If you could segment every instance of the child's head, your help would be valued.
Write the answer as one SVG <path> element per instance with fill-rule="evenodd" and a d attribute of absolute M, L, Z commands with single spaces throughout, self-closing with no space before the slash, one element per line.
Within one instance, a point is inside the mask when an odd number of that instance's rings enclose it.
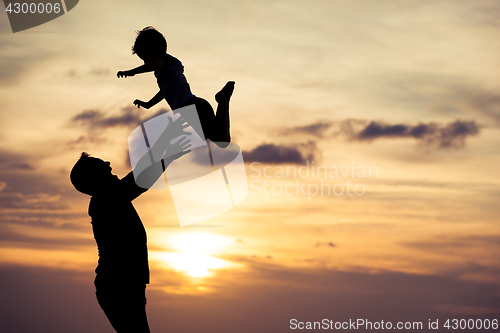
<path fill-rule="evenodd" d="M 167 48 L 167 44 L 166 40 L 162 34 L 152 27 L 149 26 L 137 32 L 137 36 L 132 49 L 133 54 L 137 54 L 141 59 L 145 61 L 149 61 L 160 57 L 166 53 Z"/>
<path fill-rule="evenodd" d="M 110 163 L 97 158 L 91 157 L 87 152 L 83 152 L 80 158 L 73 167 L 70 173 L 70 179 L 74 187 L 79 191 L 85 194 L 94 195 L 113 178 L 111 171 Z"/>

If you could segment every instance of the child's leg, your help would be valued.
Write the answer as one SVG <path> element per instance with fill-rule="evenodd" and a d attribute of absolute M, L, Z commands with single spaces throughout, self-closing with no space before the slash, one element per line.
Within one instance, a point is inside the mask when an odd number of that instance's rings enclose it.
<path fill-rule="evenodd" d="M 229 81 L 222 89 L 222 90 L 215 95 L 215 98 L 218 103 L 215 122 L 215 132 L 217 136 L 214 141 L 218 141 L 225 142 L 229 143 L 231 141 L 230 132 L 229 107 L 229 102 L 231 97 L 234 90 L 234 86 L 235 82 Z"/>
<path fill-rule="evenodd" d="M 213 142 L 224 148 L 228 145 L 231 139 L 230 134 L 229 107 L 229 101 L 234 89 L 234 82 L 229 81 L 220 92 L 216 94 L 215 98 L 218 103 L 217 112 L 215 115 L 213 109 L 209 102 L 204 99 L 197 97 L 192 98 L 185 102 L 183 106 L 194 104 L 196 105 L 197 110 L 202 132 L 198 133 L 199 135 L 211 140 Z"/>

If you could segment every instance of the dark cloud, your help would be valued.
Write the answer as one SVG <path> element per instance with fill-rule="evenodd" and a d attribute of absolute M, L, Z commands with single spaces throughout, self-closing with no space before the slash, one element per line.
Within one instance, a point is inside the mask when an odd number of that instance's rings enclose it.
<path fill-rule="evenodd" d="M 106 138 L 103 134 L 103 130 L 111 128 L 134 128 L 147 121 L 168 111 L 164 109 L 161 109 L 151 116 L 143 117 L 144 110 L 134 107 L 125 107 L 120 110 L 119 114 L 108 114 L 99 110 L 85 110 L 72 117 L 69 122 L 70 126 L 79 126 L 84 128 L 88 132 L 84 135 L 80 135 L 77 139 L 68 140 L 67 143 L 71 148 L 75 148 L 75 146 L 84 145 L 87 143 L 102 144 L 106 142 Z"/>
<path fill-rule="evenodd" d="M 332 242 L 320 242 L 318 241 L 315 246 L 316 247 L 325 246 L 332 247 L 336 247 L 336 245 Z"/>
<path fill-rule="evenodd" d="M 273 164 L 304 164 L 309 160 L 314 160 L 317 152 L 316 143 L 313 141 L 309 141 L 308 143 L 292 145 L 261 144 L 252 150 L 243 152 L 243 156 L 246 163 L 257 162 Z"/>
<path fill-rule="evenodd" d="M 388 124 L 384 122 L 355 119 L 349 119 L 336 123 L 323 121 L 303 126 L 299 126 L 280 130 L 279 135 L 299 135 L 303 134 L 320 138 L 342 136 L 352 141 L 368 142 L 379 139 L 409 138 L 414 139 L 421 145 L 430 146 L 441 148 L 461 148 L 465 146 L 465 141 L 467 137 L 476 136 L 479 134 L 481 126 L 472 120 L 470 121 L 457 120 L 444 125 L 436 123 L 420 123 L 416 125 L 402 124 Z M 478 98 L 476 104 L 482 103 L 487 104 L 491 102 L 489 99 L 482 99 Z"/>
<path fill-rule="evenodd" d="M 27 163 L 13 163 L 9 166 L 13 169 L 26 170 L 34 170 L 34 167 L 31 165 Z"/>
<path fill-rule="evenodd" d="M 323 137 L 326 131 L 332 127 L 333 123 L 331 122 L 322 121 L 313 124 L 302 126 L 298 126 L 285 129 L 281 130 L 280 133 L 282 135 L 288 135 L 305 134 L 315 136 L 319 138 Z"/>
<path fill-rule="evenodd" d="M 35 235 L 32 236 L 13 231 L 9 225 L 0 224 L 0 240 L 4 247 L 14 247 L 28 249 L 50 249 L 52 250 L 57 249 L 68 250 L 76 247 L 87 246 L 95 246 L 95 242 L 88 230 L 82 230 L 82 235 L 86 234 L 88 237 L 85 238 L 69 237 L 62 238 L 58 237 L 48 237 L 44 236 L 38 237 Z M 87 233 L 83 232 L 87 231 Z"/>
<path fill-rule="evenodd" d="M 89 219 L 86 210 L 88 199 L 80 194 L 74 189 L 69 181 L 69 170 L 62 173 L 31 167 L 37 164 L 37 157 L 29 153 L 25 155 L 4 150 L 0 150 L 0 227 L 10 225 L 41 228 L 65 228 L 69 230 L 73 230 L 88 226 Z"/>
<path fill-rule="evenodd" d="M 9 225 L 50 229 L 84 230 L 88 229 L 89 218 L 87 214 L 88 198 L 80 194 L 72 188 L 68 178 L 61 179 L 50 177 L 41 173 L 32 172 L 28 174 L 20 174 L 4 173 L 0 174 L 0 195 L 0 227 Z"/>
<path fill-rule="evenodd" d="M 90 129 L 102 129 L 116 127 L 120 127 L 133 128 L 148 120 L 168 111 L 161 109 L 153 115 L 148 117 L 141 117 L 145 110 L 134 107 L 126 107 L 121 109 L 119 115 L 109 115 L 99 110 L 86 110 L 81 112 L 72 118 L 71 117 L 70 124 L 77 125 Z"/>
<path fill-rule="evenodd" d="M 88 128 L 95 129 L 100 129 L 112 127 L 133 127 L 137 126 L 141 123 L 140 110 L 136 108 L 132 107 L 126 107 L 121 110 L 121 114 L 108 116 L 102 112 L 97 110 L 87 110 L 83 111 L 72 118 L 71 122 Z"/>
<path fill-rule="evenodd" d="M 16 192 L 8 192 L 6 193 L 2 191 L 0 194 L 1 201 L 0 208 L 13 209 L 29 208 L 30 209 L 39 209 L 56 210 L 68 208 L 66 205 L 62 205 L 59 203 L 60 195 L 52 195 L 45 193 L 30 194 L 26 195 L 22 193 Z"/>
<path fill-rule="evenodd" d="M 20 154 L 9 151 L 2 149 L 0 152 L 0 168 L 2 171 L 13 170 L 26 170 L 30 171 L 35 169 L 35 168 L 29 158 Z"/>
<path fill-rule="evenodd" d="M 421 123 L 416 125 L 398 124 L 387 124 L 382 122 L 372 121 L 365 126 L 358 130 L 355 129 L 356 125 L 348 119 L 342 124 L 341 133 L 345 134 L 350 140 L 357 141 L 371 141 L 383 138 L 389 139 L 394 138 L 414 138 L 418 143 L 430 146 L 434 146 L 440 148 L 460 148 L 464 147 L 466 138 L 472 136 L 478 136 L 481 127 L 474 121 L 465 121 L 459 120 L 443 125 L 432 123 Z"/>

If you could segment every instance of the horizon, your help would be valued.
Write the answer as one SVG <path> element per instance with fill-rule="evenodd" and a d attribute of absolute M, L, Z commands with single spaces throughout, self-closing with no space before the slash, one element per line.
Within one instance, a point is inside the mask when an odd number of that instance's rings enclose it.
<path fill-rule="evenodd" d="M 68 174 L 83 150 L 110 163 L 119 179 L 131 171 L 127 139 L 133 129 L 160 113 L 172 111 L 165 101 L 148 110 L 133 106 L 134 99 L 149 100 L 159 90 L 152 72 L 118 80 L 116 73 L 143 64 L 131 49 L 137 30 L 152 25 L 166 37 L 169 52 L 181 61 L 192 92 L 216 106 L 214 96 L 228 80 L 236 82 L 230 105 L 232 139 L 243 151 L 248 184 L 248 197 L 232 209 L 205 221 L 181 228 L 170 190 L 149 190 L 133 202 L 147 231 L 151 278 L 147 291 L 147 311 L 151 332 L 288 332 L 292 322 L 347 322 L 359 319 L 374 322 L 422 322 L 422 331 L 429 331 L 430 322 L 439 320 L 440 330 L 448 319 L 498 320 L 500 316 L 500 225 L 498 221 L 500 143 L 500 24 L 500 2 L 492 0 L 423 2 L 415 0 L 347 1 L 219 1 L 147 2 L 86 0 L 56 20 L 13 34 L 5 10 L 0 16 L 0 260 L 1 320 L 4 332 L 114 332 L 95 299 L 94 279 L 98 256 L 87 209 L 90 198 L 73 189 Z"/>

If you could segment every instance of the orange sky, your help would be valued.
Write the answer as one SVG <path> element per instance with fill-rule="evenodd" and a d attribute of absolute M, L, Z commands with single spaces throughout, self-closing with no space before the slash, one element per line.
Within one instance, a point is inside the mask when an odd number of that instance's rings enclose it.
<path fill-rule="evenodd" d="M 169 191 L 151 190 L 133 202 L 147 229 L 151 271 L 147 310 L 152 332 L 289 332 L 289 321 L 342 320 L 368 318 L 373 321 L 423 321 L 452 318 L 499 319 L 500 226 L 499 222 L 500 102 L 500 34 L 498 1 L 225 1 L 86 1 L 81 1 L 70 13 L 43 25 L 13 35 L 4 11 L 0 15 L 0 321 L 11 332 L 113 332 L 96 301 L 92 285 L 97 253 L 87 213 L 88 197 L 75 191 L 69 181 L 69 171 L 83 150 L 109 161 L 119 178 L 129 173 L 127 137 L 139 123 L 170 107 L 164 102 L 149 110 L 133 109 L 132 100 L 151 98 L 158 90 L 152 73 L 119 80 L 114 73 L 142 64 L 130 51 L 137 30 L 151 24 L 166 36 L 169 52 L 182 61 L 193 93 L 215 104 L 214 95 L 229 79 L 237 82 L 231 105 L 231 129 L 234 140 L 244 152 L 249 188 L 249 196 L 237 207 L 215 218 L 181 229 Z M 326 184 L 345 191 L 340 195 L 314 192 Z M 309 164 L 308 176 L 280 173 Z M 90 121 L 78 121 L 76 117 L 87 110 L 98 115 Z M 316 167 L 325 167 L 329 174 L 310 174 Z"/>

